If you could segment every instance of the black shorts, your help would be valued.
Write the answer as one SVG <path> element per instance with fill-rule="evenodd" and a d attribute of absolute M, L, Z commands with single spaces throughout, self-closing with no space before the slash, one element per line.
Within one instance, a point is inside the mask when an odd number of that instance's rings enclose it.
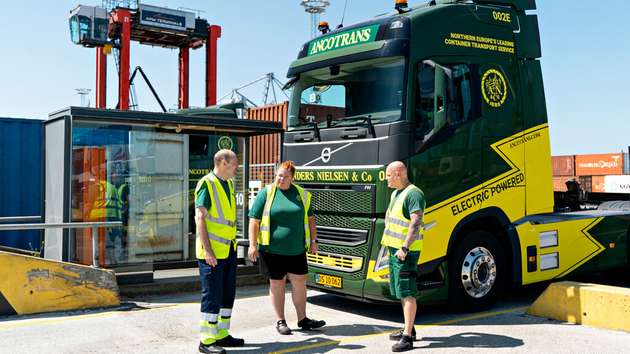
<path fill-rule="evenodd" d="M 304 275 L 308 273 L 306 253 L 301 253 L 303 254 L 293 256 L 281 255 L 261 251 L 260 253 L 263 269 L 263 274 L 264 274 L 271 279 L 276 280 L 282 280 L 288 273 L 298 275 Z"/>

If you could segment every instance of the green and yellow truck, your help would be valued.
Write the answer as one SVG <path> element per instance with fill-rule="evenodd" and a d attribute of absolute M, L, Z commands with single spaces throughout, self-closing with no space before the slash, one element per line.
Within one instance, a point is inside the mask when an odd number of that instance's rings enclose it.
<path fill-rule="evenodd" d="M 427 203 L 424 218 L 424 246 L 419 263 L 419 298 L 422 303 L 449 301 L 472 309 L 493 302 L 505 287 L 551 280 L 572 274 L 627 266 L 629 249 L 630 212 L 593 210 L 554 213 L 549 131 L 540 62 L 541 48 L 534 0 L 436 0 L 409 9 L 403 1 L 397 1 L 395 11 L 362 23 L 336 29 L 305 43 L 287 72 L 293 89 L 289 107 L 288 128 L 283 141 L 283 158 L 297 162 L 296 181 L 313 193 L 320 245 L 318 254 L 309 255 L 308 286 L 341 295 L 376 301 L 391 301 L 388 289 L 388 267 L 386 254 L 380 243 L 390 193 L 385 180 L 385 166 L 398 159 L 407 163 L 411 182 L 423 189 Z"/>

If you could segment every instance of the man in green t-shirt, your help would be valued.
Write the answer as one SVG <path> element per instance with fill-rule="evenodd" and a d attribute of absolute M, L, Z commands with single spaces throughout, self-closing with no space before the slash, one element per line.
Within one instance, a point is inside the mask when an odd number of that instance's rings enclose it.
<path fill-rule="evenodd" d="M 426 205 L 423 192 L 417 187 L 409 182 L 406 166 L 399 160 L 388 165 L 386 172 L 388 187 L 394 188 L 387 211 L 383 236 L 380 243 L 389 249 L 389 267 L 390 291 L 392 296 L 401 300 L 404 317 L 404 328 L 398 332 L 390 335 L 390 339 L 398 341 L 392 347 L 392 351 L 397 352 L 413 349 L 413 342 L 416 336 L 414 325 L 417 308 L 416 298 L 417 292 L 417 268 L 423 242 L 421 230 L 423 223 L 423 216 Z"/>

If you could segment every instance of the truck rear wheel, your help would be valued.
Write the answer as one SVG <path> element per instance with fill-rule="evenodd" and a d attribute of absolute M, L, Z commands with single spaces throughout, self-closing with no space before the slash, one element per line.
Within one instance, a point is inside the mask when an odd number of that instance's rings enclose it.
<path fill-rule="evenodd" d="M 464 236 L 463 240 L 456 246 L 449 259 L 449 303 L 462 310 L 471 311 L 488 306 L 494 303 L 503 290 L 507 274 L 506 262 L 503 248 L 494 235 L 485 231 L 474 231 Z"/>

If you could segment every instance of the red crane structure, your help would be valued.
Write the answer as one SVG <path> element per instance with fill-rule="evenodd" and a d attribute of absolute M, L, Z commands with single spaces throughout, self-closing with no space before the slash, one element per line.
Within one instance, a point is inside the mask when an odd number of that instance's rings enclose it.
<path fill-rule="evenodd" d="M 189 50 L 206 46 L 206 90 L 205 105 L 211 106 L 216 104 L 217 92 L 217 43 L 221 35 L 221 26 L 208 24 L 207 20 L 197 17 L 192 12 L 147 5 L 143 3 L 134 8 L 126 7 L 115 7 L 109 12 L 104 7 L 99 7 L 79 5 L 71 11 L 69 19 L 71 38 L 74 43 L 87 47 L 96 47 L 96 108 L 106 109 L 107 73 L 107 55 L 113 47 L 119 49 L 119 62 L 118 109 L 128 110 L 130 106 L 130 63 L 131 41 L 154 46 L 179 49 L 179 72 L 178 109 L 189 108 Z"/>

